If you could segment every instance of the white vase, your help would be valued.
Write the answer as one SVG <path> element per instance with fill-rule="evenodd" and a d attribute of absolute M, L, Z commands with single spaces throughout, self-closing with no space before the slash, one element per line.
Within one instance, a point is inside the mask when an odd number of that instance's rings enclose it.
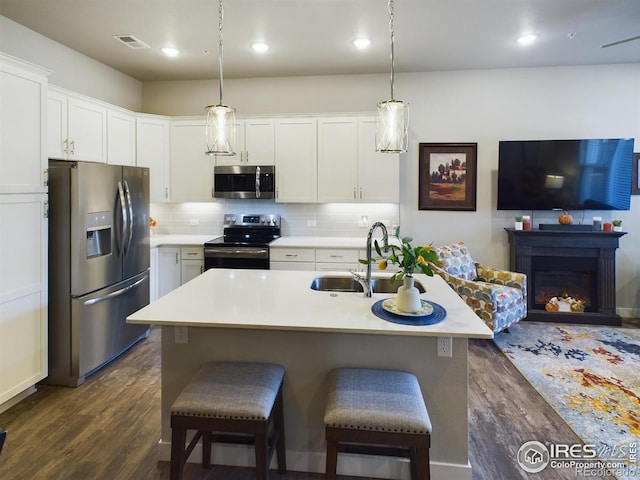
<path fill-rule="evenodd" d="M 397 301 L 396 306 L 399 311 L 407 313 L 412 313 L 420 311 L 422 307 L 421 304 L 420 295 L 418 290 L 414 285 L 414 278 L 410 276 L 405 276 L 403 280 L 403 285 L 398 288 L 397 295 Z"/>
<path fill-rule="evenodd" d="M 523 230 L 523 223 L 521 220 L 520 222 L 516 221 L 515 224 L 515 230 Z"/>
<path fill-rule="evenodd" d="M 612 227 L 613 231 L 617 232 L 621 232 L 622 231 L 622 227 L 620 226 L 614 226 Z"/>

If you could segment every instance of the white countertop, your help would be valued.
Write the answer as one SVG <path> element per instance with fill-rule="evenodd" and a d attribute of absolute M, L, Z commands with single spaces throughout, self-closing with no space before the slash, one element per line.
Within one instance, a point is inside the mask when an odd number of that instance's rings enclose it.
<path fill-rule="evenodd" d="M 411 326 L 392 323 L 379 318 L 371 312 L 371 307 L 377 300 L 393 296 L 389 294 L 376 294 L 371 298 L 366 298 L 360 293 L 337 293 L 316 291 L 309 289 L 313 278 L 319 275 L 333 275 L 344 276 L 343 272 L 330 273 L 295 271 L 211 269 L 128 317 L 126 321 L 133 323 L 182 326 L 290 330 L 397 335 L 443 336 L 477 338 L 494 338 L 491 331 L 439 276 L 416 275 L 416 279 L 422 283 L 427 291 L 422 297 L 442 305 L 447 311 L 447 317 L 440 323 L 430 326 Z"/>
<path fill-rule="evenodd" d="M 366 233 L 361 237 L 313 237 L 301 236 L 281 237 L 270 243 L 270 248 L 339 248 L 366 249 Z M 390 243 L 398 243 L 397 239 L 389 237 Z M 381 237 L 377 241 L 382 242 Z"/>
<path fill-rule="evenodd" d="M 171 234 L 161 235 L 154 234 L 150 236 L 150 247 L 152 248 L 160 246 L 201 246 L 205 243 L 222 235 L 175 235 Z"/>

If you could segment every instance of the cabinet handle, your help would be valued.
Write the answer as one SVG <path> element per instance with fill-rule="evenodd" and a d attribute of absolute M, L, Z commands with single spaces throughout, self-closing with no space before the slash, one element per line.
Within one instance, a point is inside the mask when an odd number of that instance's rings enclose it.
<path fill-rule="evenodd" d="M 297 254 L 285 254 L 286 257 L 290 257 L 294 258 L 298 256 Z"/>
<path fill-rule="evenodd" d="M 330 258 L 343 258 L 343 256 L 341 255 L 330 255 Z"/>
<path fill-rule="evenodd" d="M 71 149 L 70 154 L 73 155 L 75 154 L 75 141 L 71 141 L 70 143 Z"/>
<path fill-rule="evenodd" d="M 43 182 L 44 186 L 48 186 L 49 177 L 49 173 L 48 169 L 45 169 L 44 172 L 44 180 Z"/>
<path fill-rule="evenodd" d="M 169 188 L 167 187 L 165 187 L 165 199 L 168 199 L 169 197 Z"/>
<path fill-rule="evenodd" d="M 63 152 L 68 153 L 68 139 L 65 139 L 63 142 L 63 149 L 62 147 Z"/>
<path fill-rule="evenodd" d="M 178 264 L 179 262 L 179 256 L 178 252 L 176 252 L 175 257 L 176 258 L 175 263 Z"/>
<path fill-rule="evenodd" d="M 363 197 L 363 190 L 361 186 L 360 188 L 360 198 L 362 201 Z"/>
<path fill-rule="evenodd" d="M 356 191 L 356 187 L 354 187 L 353 190 L 353 198 L 354 200 L 357 199 Z"/>
<path fill-rule="evenodd" d="M 184 252 L 188 255 L 198 255 L 198 252 Z"/>
<path fill-rule="evenodd" d="M 249 161 L 249 155 L 248 151 L 245 151 L 245 161 L 248 165 Z"/>

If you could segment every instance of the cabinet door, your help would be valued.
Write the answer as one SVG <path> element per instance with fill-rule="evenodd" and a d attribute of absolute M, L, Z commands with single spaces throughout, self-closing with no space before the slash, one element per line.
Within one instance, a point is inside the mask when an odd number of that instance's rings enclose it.
<path fill-rule="evenodd" d="M 50 90 L 48 94 L 47 113 L 47 143 L 48 157 L 56 159 L 67 159 L 68 155 L 68 126 L 67 122 L 68 116 L 68 98 L 66 95 L 56 92 Z"/>
<path fill-rule="evenodd" d="M 145 117 L 138 117 L 136 123 L 137 132 L 136 137 L 136 162 L 137 166 L 147 167 L 150 171 L 150 202 L 167 202 L 170 197 L 169 173 L 170 169 L 170 123 L 168 119 Z"/>
<path fill-rule="evenodd" d="M 180 286 L 181 282 L 181 271 L 180 248 L 176 247 L 158 247 L 158 297 L 161 297 Z"/>
<path fill-rule="evenodd" d="M 275 140 L 274 121 L 271 119 L 250 119 L 245 121 L 245 163 L 251 165 L 275 165 L 275 148 L 274 144 Z"/>
<path fill-rule="evenodd" d="M 69 159 L 106 163 L 107 155 L 107 111 L 105 107 L 87 100 L 73 97 L 69 97 L 68 106 L 68 121 Z"/>
<path fill-rule="evenodd" d="M 317 202 L 317 119 L 292 118 L 277 120 L 275 127 L 276 179 L 276 202 L 303 203 L 310 203 Z"/>
<path fill-rule="evenodd" d="M 0 55 L 0 193 L 39 193 L 46 192 L 44 173 L 47 167 L 46 150 L 44 144 L 46 97 L 46 76 L 33 69 L 22 68 L 18 62 L 14 63 Z"/>
<path fill-rule="evenodd" d="M 390 154 L 375 152 L 375 134 L 376 122 L 375 118 L 360 119 L 358 131 L 359 135 L 358 170 L 359 185 L 358 196 L 359 201 L 366 202 L 389 203 L 399 203 L 399 154 Z"/>
<path fill-rule="evenodd" d="M 174 122 L 171 127 L 171 153 L 170 168 L 171 202 L 189 202 L 212 201 L 214 157 L 206 156 L 205 123 L 204 119 L 200 121 L 182 121 Z"/>
<path fill-rule="evenodd" d="M 356 118 L 327 118 L 318 120 L 318 202 L 353 202 L 359 200 L 358 181 L 358 123 Z"/>
<path fill-rule="evenodd" d="M 124 112 L 108 110 L 107 135 L 107 163 L 115 165 L 136 166 L 136 125 L 135 116 Z"/>
<path fill-rule="evenodd" d="M 234 122 L 235 134 L 235 140 L 233 146 L 234 155 L 222 156 L 216 156 L 216 165 L 223 166 L 238 165 L 242 165 L 246 164 L 245 153 L 245 124 L 243 120 L 237 120 Z M 206 146 L 206 135 L 205 137 L 205 148 Z M 204 134 L 204 127 L 203 132 Z"/>
<path fill-rule="evenodd" d="M 204 260 L 197 260 L 183 259 L 181 263 L 181 284 L 184 284 L 203 273 L 204 269 Z"/>
<path fill-rule="evenodd" d="M 0 274 L 0 405 L 47 376 L 48 354 L 47 315 L 48 296 L 47 275 L 47 221 L 44 214 L 47 197 L 43 194 L 15 195 L 0 195 Z"/>

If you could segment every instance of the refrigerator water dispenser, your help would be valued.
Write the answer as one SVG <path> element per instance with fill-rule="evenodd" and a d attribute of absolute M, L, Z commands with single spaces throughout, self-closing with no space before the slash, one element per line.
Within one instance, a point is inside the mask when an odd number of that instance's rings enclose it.
<path fill-rule="evenodd" d="M 86 245 L 87 259 L 112 254 L 111 238 L 112 220 L 112 212 L 106 211 L 104 212 L 91 212 L 86 215 Z"/>

